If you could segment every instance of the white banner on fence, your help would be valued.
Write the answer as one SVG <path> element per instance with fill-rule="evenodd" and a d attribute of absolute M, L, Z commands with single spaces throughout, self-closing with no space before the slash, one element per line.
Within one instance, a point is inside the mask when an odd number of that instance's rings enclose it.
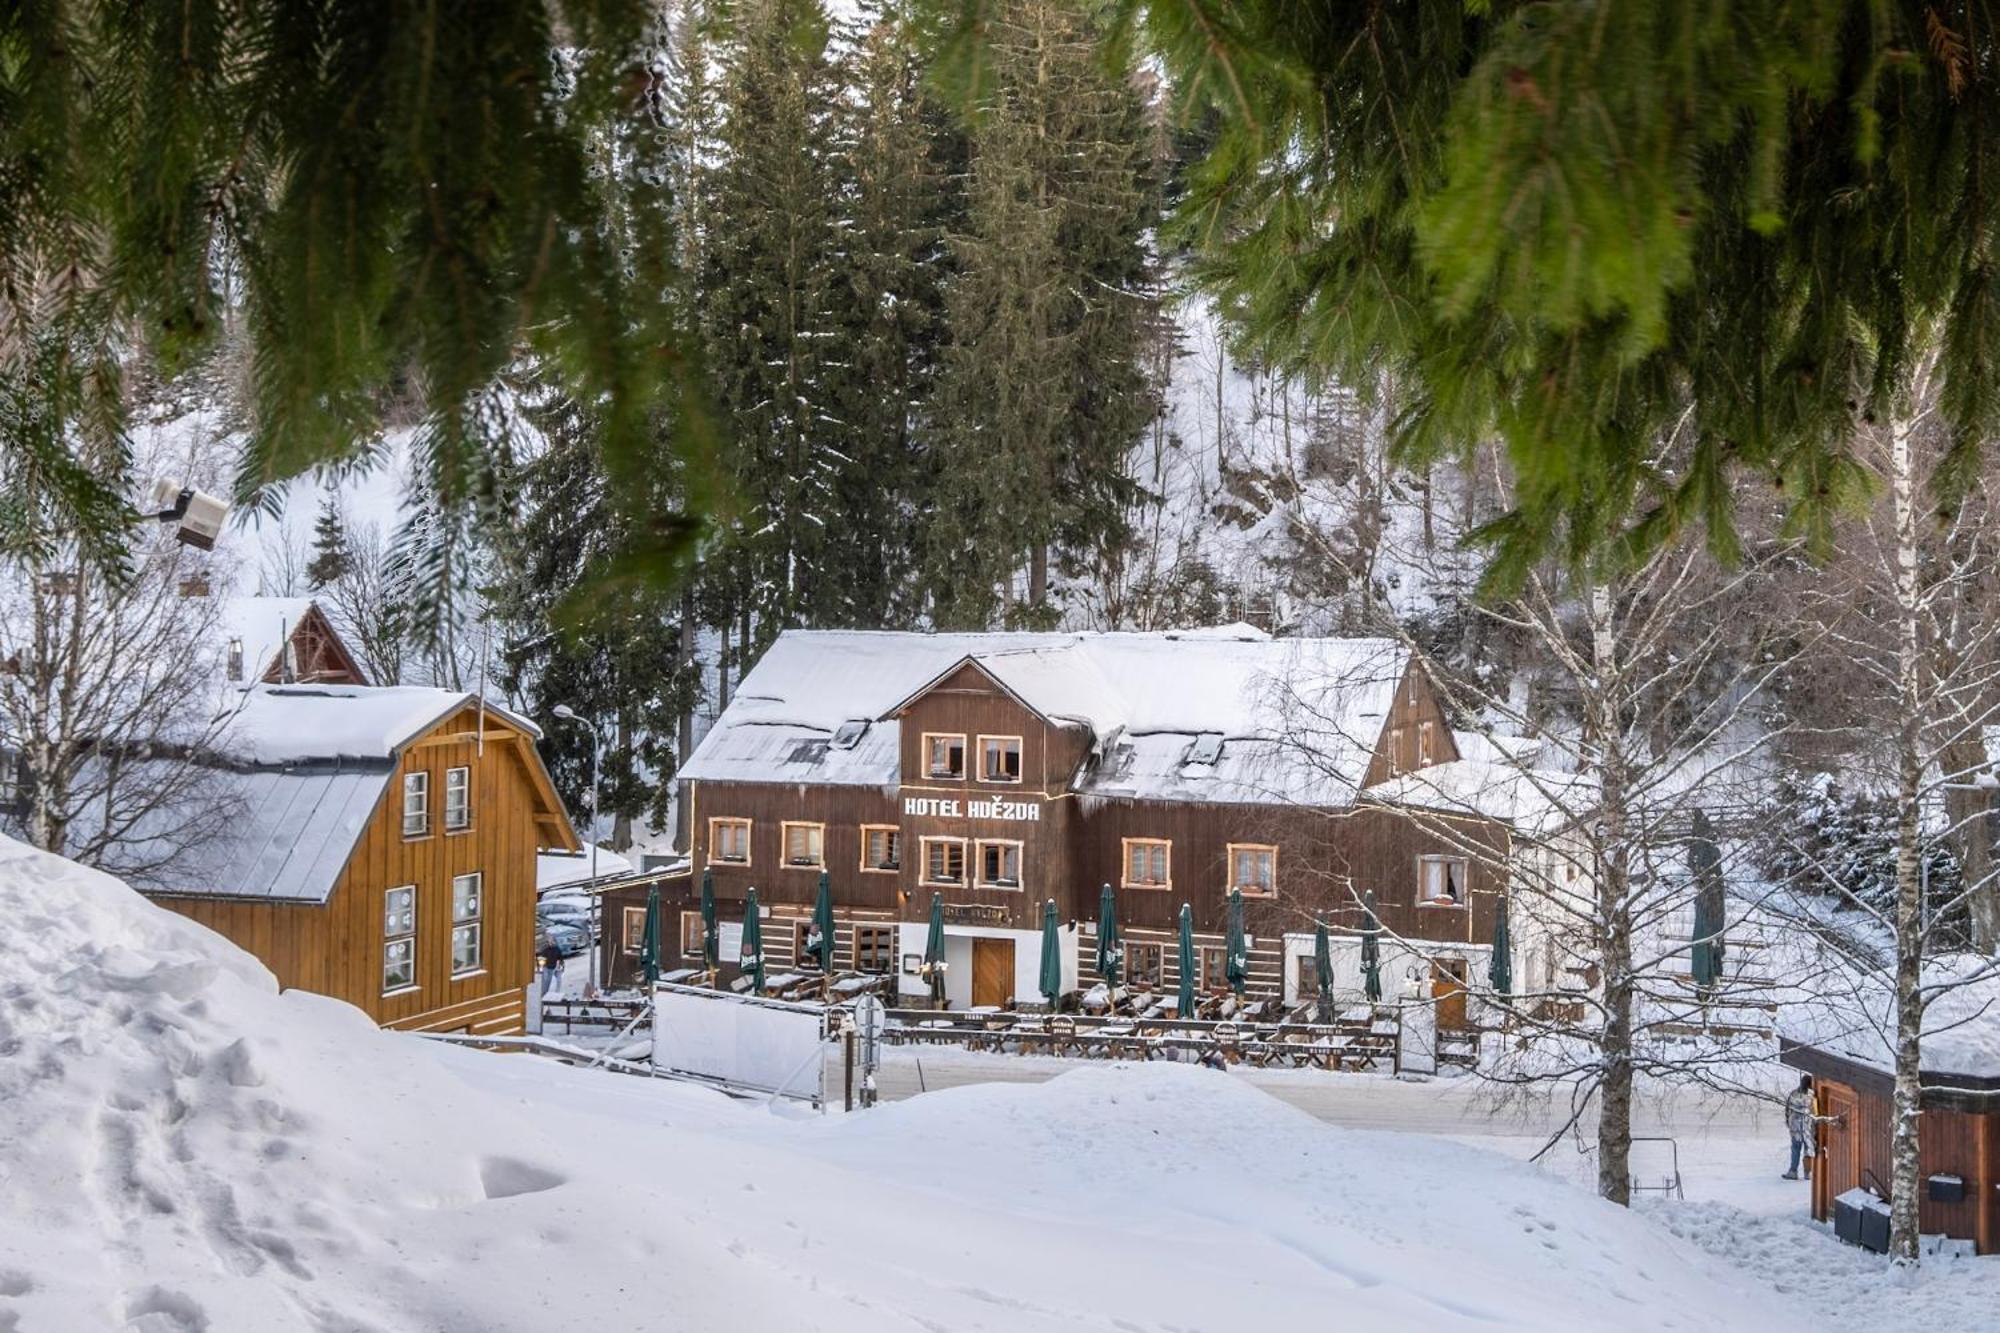
<path fill-rule="evenodd" d="M 820 1094 L 819 1060 L 825 1012 L 819 1006 L 787 1003 L 698 988 L 662 985 L 656 987 L 653 1032 L 653 1065 L 659 1069 L 713 1079 L 734 1088 L 817 1100 Z"/>

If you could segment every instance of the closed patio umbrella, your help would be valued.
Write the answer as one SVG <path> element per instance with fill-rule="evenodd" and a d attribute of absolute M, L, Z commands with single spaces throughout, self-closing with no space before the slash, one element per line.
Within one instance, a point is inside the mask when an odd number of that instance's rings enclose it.
<path fill-rule="evenodd" d="M 1241 890 L 1232 888 L 1228 899 L 1225 973 L 1230 988 L 1238 997 L 1244 993 L 1247 983 L 1247 944 L 1244 923 L 1244 908 Z"/>
<path fill-rule="evenodd" d="M 934 893 L 931 908 L 924 957 L 924 965 L 929 983 L 930 994 L 933 1004 L 942 1007 L 946 999 L 945 978 L 946 967 L 942 900 L 941 893 Z"/>
<path fill-rule="evenodd" d="M 1191 905 L 1183 903 L 1179 918 L 1179 977 L 1177 1017 L 1186 1018 L 1192 1015 L 1195 1007 L 1195 959 Z"/>
<path fill-rule="evenodd" d="M 812 920 L 819 938 L 813 950 L 816 955 L 817 965 L 824 975 L 832 972 L 835 936 L 835 928 L 829 875 L 823 870 L 818 879 L 817 893 Z"/>
<path fill-rule="evenodd" d="M 761 939 L 761 922 L 756 890 L 753 886 L 747 891 L 745 912 L 739 961 L 744 972 L 753 978 L 752 993 L 761 992 L 765 984 L 765 963 Z"/>
<path fill-rule="evenodd" d="M 1508 997 L 1511 993 L 1511 941 L 1507 895 L 1500 898 L 1497 908 L 1492 940 L 1492 956 L 1489 966 L 1489 979 L 1495 994 Z"/>
<path fill-rule="evenodd" d="M 1124 950 L 1118 932 L 1115 911 L 1115 900 L 1112 888 L 1107 882 L 1102 886 L 1100 898 L 1100 915 L 1097 950 L 1097 970 L 1104 979 L 1108 992 L 1115 992 L 1120 978 Z"/>
<path fill-rule="evenodd" d="M 1361 947 L 1361 962 L 1366 996 L 1370 1002 L 1380 1002 L 1382 998 L 1382 987 L 1380 973 L 1379 944 L 1380 925 L 1375 908 L 1375 894 L 1371 890 L 1364 895 L 1364 918 Z"/>
<path fill-rule="evenodd" d="M 1700 991 L 1707 992 L 1717 985 L 1723 973 L 1724 953 L 1723 932 L 1726 926 L 1726 894 L 1721 853 L 1716 843 L 1713 825 L 1704 811 L 1698 809 L 1694 815 L 1689 856 L 1690 869 L 1696 886 L 1691 956 L 1692 979 Z"/>
<path fill-rule="evenodd" d="M 717 912 L 712 872 L 704 870 L 700 899 L 700 913 L 703 923 L 703 965 L 712 985 L 714 975 L 719 965 L 719 942 Z"/>
<path fill-rule="evenodd" d="M 660 936 L 660 897 L 658 888 L 655 884 L 649 890 L 646 904 L 639 964 L 645 983 L 649 987 L 657 982 L 660 974 L 661 941 Z"/>
<path fill-rule="evenodd" d="M 1043 911 L 1039 989 L 1050 1011 L 1056 1011 L 1062 992 L 1062 964 L 1056 905 L 1053 899 L 1046 899 Z"/>
<path fill-rule="evenodd" d="M 1322 1023 L 1333 1022 L 1332 973 L 1329 936 L 1324 921 L 1316 924 L 1314 962 L 1318 995 L 1316 1008 L 1318 1021 Z"/>

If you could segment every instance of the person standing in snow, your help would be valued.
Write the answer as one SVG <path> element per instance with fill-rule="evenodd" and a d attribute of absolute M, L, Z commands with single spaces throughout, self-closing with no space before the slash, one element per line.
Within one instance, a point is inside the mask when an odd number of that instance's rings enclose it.
<path fill-rule="evenodd" d="M 552 940 L 546 943 L 540 953 L 540 959 L 542 966 L 542 979 L 541 994 L 546 997 L 556 988 L 561 976 L 563 958 L 560 950 Z"/>
<path fill-rule="evenodd" d="M 1787 1096 L 1784 1105 L 1785 1122 L 1790 1138 L 1790 1164 L 1782 1179 L 1799 1180 L 1802 1155 L 1810 1158 L 1813 1121 L 1813 1076 L 1805 1073 L 1796 1089 Z"/>

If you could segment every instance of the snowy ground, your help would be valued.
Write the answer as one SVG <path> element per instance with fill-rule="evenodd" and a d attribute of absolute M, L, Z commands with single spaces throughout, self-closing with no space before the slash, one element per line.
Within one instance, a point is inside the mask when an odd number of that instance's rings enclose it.
<path fill-rule="evenodd" d="M 1443 1105 L 1460 1130 L 1494 1128 L 1460 1087 L 1357 1077 L 1307 1115 L 1256 1087 L 1310 1101 L 1303 1076 L 1257 1079 L 1180 1066 L 1091 1066 L 1036 1085 L 973 1083 L 845 1117 L 776 1110 L 685 1087 L 464 1050 L 376 1031 L 345 1005 L 275 989 L 263 969 L 204 930 L 152 908 L 114 882 L 0 840 L 0 914 L 10 925 L 0 964 L 0 1331 L 137 1329 L 149 1332 L 535 1330 L 572 1324 L 646 1329 L 1210 1331 L 1290 1327 L 1303 1315 L 1355 1328 L 1671 1329 L 1984 1328 L 2000 1291 L 1988 1262 L 1927 1271 L 1913 1292 L 1888 1288 L 1876 1267 L 1801 1224 L 1772 1176 L 1771 1132 L 1714 1132 L 1743 1154 L 1704 1153 L 1704 1171 L 1741 1212 L 1695 1203 L 1631 1213 L 1604 1205 L 1557 1174 L 1513 1161 L 1526 1136 L 1412 1134 L 1325 1124 L 1336 1113 L 1408 1124 L 1409 1107 Z"/>

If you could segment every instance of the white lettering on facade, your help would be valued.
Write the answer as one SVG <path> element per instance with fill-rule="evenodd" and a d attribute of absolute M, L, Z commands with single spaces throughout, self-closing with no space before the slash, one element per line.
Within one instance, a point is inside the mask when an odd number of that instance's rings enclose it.
<path fill-rule="evenodd" d="M 992 799 L 960 800 L 956 798 L 904 797 L 903 810 L 904 815 L 949 818 L 965 817 L 1012 822 L 1040 822 L 1042 815 L 1041 803 Z"/>

